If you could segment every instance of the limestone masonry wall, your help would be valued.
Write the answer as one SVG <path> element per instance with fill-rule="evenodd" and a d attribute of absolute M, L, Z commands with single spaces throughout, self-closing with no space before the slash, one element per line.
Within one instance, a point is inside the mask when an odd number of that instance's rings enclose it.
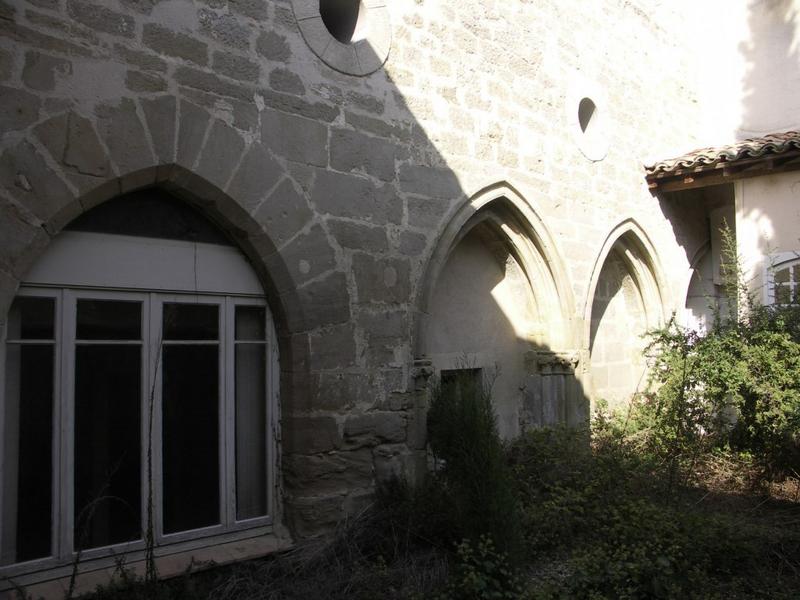
<path fill-rule="evenodd" d="M 323 63 L 305 42 L 289 0 L 0 0 L 0 315 L 2 320 L 25 272 L 67 223 L 90 208 L 125 191 L 157 184 L 196 205 L 238 242 L 262 279 L 280 333 L 282 471 L 287 522 L 297 535 L 317 533 L 366 501 L 377 479 L 400 473 L 412 477 L 424 467 L 425 358 L 417 351 L 417 330 L 431 260 L 451 219 L 484 189 L 513 190 L 544 225 L 566 283 L 567 320 L 563 332 L 541 334 L 537 350 L 571 354 L 585 396 L 592 397 L 588 350 L 593 299 L 589 295 L 603 265 L 597 262 L 613 228 L 631 219 L 646 236 L 665 314 L 683 305 L 688 259 L 703 240 L 677 238 L 664 210 L 647 189 L 641 164 L 666 148 L 689 147 L 705 116 L 696 100 L 694 58 L 680 3 L 633 0 L 594 2 L 470 0 L 394 0 L 386 3 L 393 35 L 387 62 L 374 73 L 361 77 L 339 73 Z M 591 133 L 605 150 L 604 159 L 592 162 L 583 154 L 577 104 L 586 94 L 597 104 L 599 131 Z"/>

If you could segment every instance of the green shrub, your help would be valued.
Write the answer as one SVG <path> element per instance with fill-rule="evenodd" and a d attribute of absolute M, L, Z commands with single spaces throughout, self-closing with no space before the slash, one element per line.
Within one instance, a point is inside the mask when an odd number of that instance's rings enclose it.
<path fill-rule="evenodd" d="M 456 565 L 445 590 L 436 600 L 517 600 L 522 596 L 523 588 L 505 553 L 501 553 L 496 550 L 490 537 L 483 534 L 476 543 L 466 539 L 458 545 Z"/>
<path fill-rule="evenodd" d="M 436 460 L 441 466 L 437 475 L 446 495 L 457 539 L 466 538 L 475 542 L 484 534 L 489 536 L 498 549 L 511 555 L 517 547 L 519 537 L 516 506 L 504 449 L 497 430 L 496 419 L 492 406 L 490 389 L 482 384 L 474 374 L 467 371 L 436 387 L 433 394 L 427 422 L 429 443 Z"/>

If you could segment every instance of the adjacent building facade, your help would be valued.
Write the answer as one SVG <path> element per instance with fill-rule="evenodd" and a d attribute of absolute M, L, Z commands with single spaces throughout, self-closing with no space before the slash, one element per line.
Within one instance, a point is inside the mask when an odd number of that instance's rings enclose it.
<path fill-rule="evenodd" d="M 695 191 L 669 158 L 699 147 L 798 129 L 800 11 L 794 1 L 667 3 L 654 0 L 611 0 L 602 3 L 258 0 L 0 0 L 0 332 L 2 493 L 0 497 L 0 576 L 42 594 L 55 594 L 81 551 L 80 585 L 90 588 L 125 553 L 129 565 L 141 564 L 150 532 L 161 574 L 180 572 L 191 560 L 224 562 L 262 555 L 321 532 L 368 502 L 377 481 L 394 476 L 416 479 L 426 468 L 425 413 L 432 380 L 464 368 L 492 383 L 499 428 L 508 439 L 533 426 L 586 423 L 593 400 L 622 403 L 646 386 L 642 333 L 714 295 L 712 253 L 721 218 L 732 219 L 743 248 L 759 248 L 753 267 L 763 268 L 765 222 L 773 218 L 780 254 L 799 248 L 789 214 L 800 185 L 788 152 L 797 152 L 796 137 L 759 155 L 781 154 L 781 171 L 760 179 L 719 180 Z M 777 187 L 781 213 L 770 212 Z M 663 178 L 683 182 L 667 190 Z"/>

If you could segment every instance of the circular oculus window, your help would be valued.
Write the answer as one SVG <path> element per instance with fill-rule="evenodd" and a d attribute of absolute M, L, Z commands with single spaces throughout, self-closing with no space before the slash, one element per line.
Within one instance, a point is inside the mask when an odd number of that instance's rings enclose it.
<path fill-rule="evenodd" d="M 567 93 L 565 106 L 567 122 L 571 137 L 577 145 L 583 155 L 591 161 L 600 161 L 606 157 L 608 150 L 608 139 L 607 122 L 603 108 L 606 104 L 603 90 L 595 83 L 577 74 L 572 76 Z"/>
<path fill-rule="evenodd" d="M 359 76 L 367 75 L 379 69 L 387 60 L 391 44 L 391 32 L 389 14 L 385 0 L 292 0 L 293 10 L 302 35 L 308 45 L 317 56 L 330 67 L 342 73 Z"/>

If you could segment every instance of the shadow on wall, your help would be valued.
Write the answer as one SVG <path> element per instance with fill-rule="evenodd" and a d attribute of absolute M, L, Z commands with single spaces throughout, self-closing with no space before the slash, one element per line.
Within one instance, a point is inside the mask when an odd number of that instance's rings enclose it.
<path fill-rule="evenodd" d="M 527 219 L 510 198 L 523 202 L 512 189 L 501 184 L 478 194 L 453 217 L 427 270 L 418 319 L 417 364 L 430 364 L 437 376 L 450 376 L 454 371 L 479 369 L 485 382 L 492 382 L 492 395 L 501 435 L 508 440 L 528 428 L 560 424 L 580 425 L 588 421 L 590 403 L 576 372 L 579 361 L 571 320 L 568 316 L 569 292 L 565 287 L 559 257 L 550 254 L 552 247 L 543 223 Z"/>
<path fill-rule="evenodd" d="M 433 305 L 453 343 L 430 346 L 438 356 L 493 351 L 485 369 L 498 364 L 505 381 L 498 401 L 505 434 L 512 435 L 523 425 L 584 422 L 588 415 L 588 397 L 575 373 L 581 362 L 572 295 L 557 249 L 527 202 L 510 190 L 490 190 L 479 202 L 504 198 L 515 206 L 483 211 L 465 192 L 386 70 L 359 79 L 328 68 L 300 44 L 286 41 L 301 32 L 286 3 L 263 3 L 265 14 L 255 18 L 204 10 L 201 24 L 192 3 L 163 3 L 132 12 L 123 4 L 103 15 L 134 26 L 60 41 L 12 5 L 0 21 L 0 36 L 11 40 L 20 65 L 44 52 L 57 56 L 58 78 L 49 67 L 16 69 L 0 88 L 0 129 L 11 134 L 0 141 L 0 314 L 4 315 L 31 266 L 67 224 L 97 205 L 136 190 L 159 186 L 189 203 L 222 228 L 253 263 L 275 317 L 280 349 L 282 487 L 276 500 L 286 499 L 287 520 L 300 537 L 321 532 L 369 500 L 377 476 L 413 475 L 425 462 L 424 386 L 408 385 L 408 367 L 414 358 L 426 358 L 428 351 L 412 351 L 428 333 L 438 340 L 434 322 L 416 319 Z M 452 252 L 454 271 L 464 270 L 469 298 L 458 298 L 461 314 L 448 312 L 447 261 Z M 364 46 L 330 45 L 342 54 L 325 58 L 380 66 L 383 59 Z M 190 45 L 191 53 L 178 58 L 153 49 L 173 37 Z M 236 57 L 255 47 L 244 72 L 224 65 L 231 43 Z M 435 289 L 445 290 L 439 304 L 420 299 Z M 159 16 L 165 4 L 177 12 L 162 23 Z M 74 13 L 63 19 L 76 27 L 85 15 Z M 39 78 L 30 86 L 17 71 Z M 46 101 L 29 90 L 46 89 Z"/>

